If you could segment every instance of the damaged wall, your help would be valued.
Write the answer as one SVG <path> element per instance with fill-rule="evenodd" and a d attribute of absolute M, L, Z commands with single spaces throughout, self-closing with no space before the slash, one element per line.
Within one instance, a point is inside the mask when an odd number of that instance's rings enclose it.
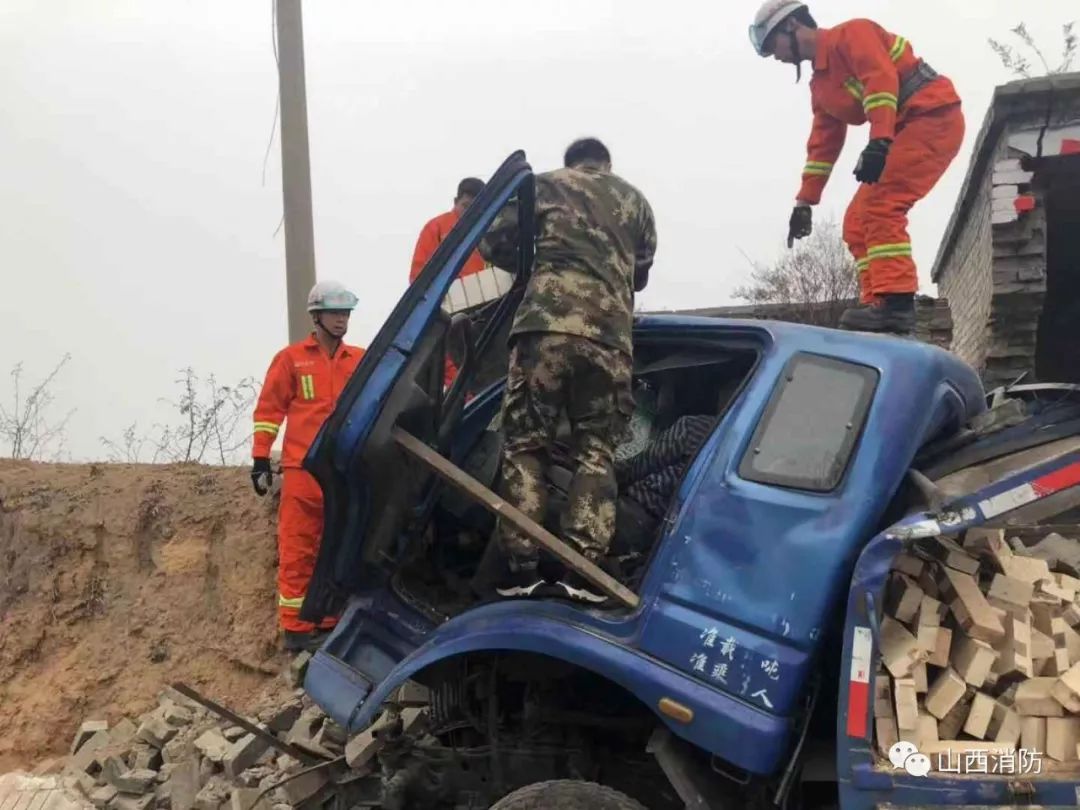
<path fill-rule="evenodd" d="M 1040 327 L 1047 291 L 1047 191 L 1061 167 L 1076 160 L 1080 152 L 1080 73 L 1057 77 L 1016 82 L 998 88 L 979 136 L 961 195 L 942 242 L 933 273 L 941 295 L 949 300 L 953 318 L 953 351 L 981 371 L 987 389 L 1008 383 L 1025 373 L 1027 382 L 1036 381 Z M 1050 366 L 1042 365 L 1043 379 L 1049 379 Z"/>

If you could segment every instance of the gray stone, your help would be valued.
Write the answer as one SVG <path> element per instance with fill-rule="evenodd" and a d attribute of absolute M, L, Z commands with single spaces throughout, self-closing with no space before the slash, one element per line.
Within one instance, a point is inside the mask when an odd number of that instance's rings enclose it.
<path fill-rule="evenodd" d="M 77 752 L 70 757 L 64 772 L 74 774 L 87 773 L 89 768 L 97 761 L 97 751 L 109 744 L 110 738 L 107 732 L 99 731 L 81 744 Z"/>
<path fill-rule="evenodd" d="M 176 726 L 183 726 L 191 724 L 194 719 L 194 714 L 192 710 L 178 705 L 170 701 L 163 703 L 162 707 L 164 720 L 171 725 Z"/>
<path fill-rule="evenodd" d="M 174 763 L 165 763 L 160 768 L 157 775 L 157 782 L 162 783 L 168 781 L 178 766 Z"/>
<path fill-rule="evenodd" d="M 203 785 L 203 780 L 201 779 L 199 762 L 193 758 L 176 764 L 169 781 L 172 803 L 172 810 L 191 810 L 194 806 L 196 798 Z"/>
<path fill-rule="evenodd" d="M 155 771 L 162 765 L 163 759 L 162 753 L 157 749 L 144 743 L 138 742 L 132 747 L 132 755 L 131 766 L 133 770 L 151 770 Z"/>
<path fill-rule="evenodd" d="M 138 796 L 119 794 L 113 801 L 111 806 L 113 810 L 148 810 L 153 804 L 156 798 L 151 794 Z"/>
<path fill-rule="evenodd" d="M 162 758 L 165 763 L 178 763 L 190 758 L 194 755 L 195 751 L 191 734 L 183 734 L 175 738 L 166 744 L 161 750 Z"/>
<path fill-rule="evenodd" d="M 118 789 L 111 785 L 105 785 L 95 790 L 89 797 L 91 802 L 98 810 L 102 810 L 109 805 L 118 794 Z"/>
<path fill-rule="evenodd" d="M 280 789 L 288 799 L 289 803 L 295 806 L 312 797 L 328 782 L 327 778 L 323 771 L 319 770 L 305 773 L 283 784 Z"/>
<path fill-rule="evenodd" d="M 347 735 L 344 729 L 336 723 L 331 718 L 325 718 L 319 731 L 314 740 L 325 747 L 342 746 L 347 742 Z"/>
<path fill-rule="evenodd" d="M 290 774 L 295 773 L 302 769 L 303 765 L 299 760 L 286 753 L 277 758 L 276 765 L 278 770 L 286 774 Z"/>
<path fill-rule="evenodd" d="M 163 718 L 151 715 L 138 727 L 137 738 L 159 749 L 176 736 L 178 730 L 166 722 Z"/>
<path fill-rule="evenodd" d="M 397 691 L 394 696 L 393 701 L 403 707 L 420 707 L 429 705 L 430 701 L 430 692 L 428 688 L 411 680 L 405 682 Z"/>
<path fill-rule="evenodd" d="M 196 797 L 194 806 L 195 810 L 218 810 L 224 802 L 228 801 L 230 791 L 227 785 L 215 778 L 205 784 Z"/>
<path fill-rule="evenodd" d="M 154 790 L 155 806 L 159 810 L 171 810 L 172 804 L 172 785 L 167 782 L 156 785 Z"/>
<path fill-rule="evenodd" d="M 194 742 L 194 747 L 205 757 L 213 762 L 218 763 L 222 762 L 229 751 L 230 745 L 227 739 L 216 729 L 210 729 L 198 737 Z"/>
<path fill-rule="evenodd" d="M 368 768 L 375 755 L 382 746 L 382 744 L 375 733 L 370 728 L 354 736 L 347 744 L 345 748 L 345 756 L 347 765 L 354 770 L 360 770 Z"/>
<path fill-rule="evenodd" d="M 232 744 L 223 761 L 225 773 L 231 779 L 238 777 L 242 772 L 253 766 L 268 748 L 268 744 L 262 739 L 251 734 L 247 734 Z"/>
<path fill-rule="evenodd" d="M 230 803 L 230 810 L 250 810 L 255 806 L 256 802 L 261 796 L 261 791 L 256 788 L 236 788 L 232 791 Z"/>
<path fill-rule="evenodd" d="M 122 757 L 117 755 L 111 755 L 99 759 L 100 765 L 100 779 L 106 783 L 119 787 L 116 783 L 129 769 L 128 765 Z"/>
<path fill-rule="evenodd" d="M 110 781 L 121 793 L 137 795 L 143 795 L 151 791 L 152 787 L 156 783 L 157 772 L 149 769 L 142 769 L 138 770 L 130 770 Z"/>
<path fill-rule="evenodd" d="M 223 736 L 230 742 L 235 742 L 248 733 L 245 729 L 239 726 L 229 726 L 222 731 Z"/>
<path fill-rule="evenodd" d="M 83 722 L 73 739 L 69 755 L 73 755 L 95 734 L 108 731 L 108 725 L 107 721 L 101 720 L 89 720 Z"/>
<path fill-rule="evenodd" d="M 130 743 L 134 740 L 137 733 L 137 726 L 129 719 L 125 717 L 120 720 L 109 732 L 111 742 L 122 745 L 126 745 Z"/>
<path fill-rule="evenodd" d="M 200 763 L 200 778 L 203 784 L 204 784 L 214 777 L 215 773 L 220 769 L 220 765 L 215 763 L 211 760 L 203 757 Z"/>
<path fill-rule="evenodd" d="M 289 731 L 299 718 L 303 708 L 299 702 L 295 702 L 287 705 L 279 709 L 268 712 L 262 718 L 267 724 L 268 729 L 274 732 L 285 732 Z"/>

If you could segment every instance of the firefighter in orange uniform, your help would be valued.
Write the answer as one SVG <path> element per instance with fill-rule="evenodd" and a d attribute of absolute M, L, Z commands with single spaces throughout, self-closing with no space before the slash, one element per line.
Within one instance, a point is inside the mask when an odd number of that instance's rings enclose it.
<path fill-rule="evenodd" d="M 452 209 L 435 217 L 426 223 L 419 236 L 414 250 L 409 277 L 410 284 L 414 282 L 441 243 L 457 223 L 464 212 L 483 189 L 485 184 L 481 179 L 469 177 L 462 180 L 458 186 Z M 485 262 L 477 251 L 473 251 L 464 264 L 458 277 L 464 277 L 484 270 Z M 457 369 L 448 357 L 445 362 L 444 385 L 448 388 L 455 377 Z"/>
<path fill-rule="evenodd" d="M 867 19 L 857 19 L 819 30 L 806 4 L 795 0 L 769 0 L 759 10 L 749 35 L 758 54 L 796 65 L 798 78 L 802 61 L 812 61 L 811 98 L 813 122 L 799 193 L 789 222 L 788 245 L 812 232 L 811 206 L 817 204 L 845 141 L 847 127 L 870 123 L 869 141 L 859 158 L 854 174 L 860 185 L 844 216 L 843 236 L 859 267 L 861 305 L 843 313 L 840 326 L 852 330 L 911 334 L 915 324 L 914 295 L 919 285 L 907 227 L 907 212 L 934 187 L 961 148 L 965 126 L 959 98 L 950 80 L 916 57 L 910 42 Z"/>
<path fill-rule="evenodd" d="M 279 568 L 278 573 L 278 612 L 287 651 L 316 648 L 337 618 L 328 618 L 318 627 L 298 617 L 315 564 L 323 527 L 323 497 L 319 484 L 301 465 L 308 449 L 364 354 L 364 349 L 343 343 L 350 316 L 359 299 L 338 282 L 326 281 L 317 283 L 308 295 L 308 311 L 312 313 L 314 328 L 309 337 L 278 352 L 271 363 L 254 412 L 254 427 L 252 481 L 257 495 L 266 495 L 273 480 L 269 454 L 283 422 L 287 422 L 281 458 L 283 477 L 278 522 Z"/>

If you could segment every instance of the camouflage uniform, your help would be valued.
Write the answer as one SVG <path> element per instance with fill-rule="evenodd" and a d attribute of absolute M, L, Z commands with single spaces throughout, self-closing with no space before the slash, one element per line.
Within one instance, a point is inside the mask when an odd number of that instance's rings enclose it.
<path fill-rule="evenodd" d="M 506 438 L 503 469 L 503 493 L 508 501 L 542 524 L 548 499 L 545 473 L 561 413 L 564 409 L 571 424 L 574 477 L 562 526 L 563 536 L 592 560 L 604 556 L 614 531 L 616 491 L 613 452 L 634 408 L 631 393 L 633 297 L 637 275 L 647 273 L 657 246 L 653 213 L 643 194 L 613 173 L 590 166 L 548 172 L 536 178 L 536 261 L 511 330 L 511 354 L 502 417 Z M 479 248 L 487 260 L 514 271 L 518 236 L 517 205 L 512 201 L 494 222 Z M 533 567 L 538 553 L 526 537 L 504 524 L 499 532 L 514 569 Z"/>

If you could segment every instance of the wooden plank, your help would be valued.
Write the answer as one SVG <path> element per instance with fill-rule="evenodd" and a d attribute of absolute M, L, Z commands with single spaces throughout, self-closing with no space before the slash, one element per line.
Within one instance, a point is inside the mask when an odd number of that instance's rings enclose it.
<path fill-rule="evenodd" d="M 640 603 L 639 597 L 585 557 L 446 459 L 418 439 L 399 427 L 394 427 L 391 432 L 392 438 L 408 453 L 422 462 L 442 478 L 476 500 L 481 505 L 497 516 L 506 520 L 519 530 L 527 534 L 532 541 L 572 568 L 608 595 L 631 608 L 636 608 Z"/>

